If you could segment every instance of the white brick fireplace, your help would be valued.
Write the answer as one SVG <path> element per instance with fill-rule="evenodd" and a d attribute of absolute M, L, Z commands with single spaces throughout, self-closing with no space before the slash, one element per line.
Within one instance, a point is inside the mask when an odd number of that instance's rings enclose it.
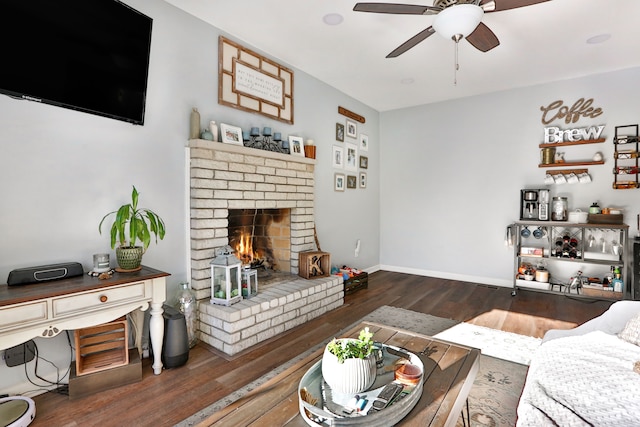
<path fill-rule="evenodd" d="M 201 340 L 226 353 L 232 355 L 343 304 L 343 280 L 337 276 L 308 280 L 297 277 L 299 252 L 315 249 L 314 230 L 314 159 L 203 140 L 190 140 L 189 145 L 190 197 L 190 244 L 191 284 L 199 302 L 199 336 Z M 263 291 L 259 287 L 258 295 L 228 307 L 210 304 L 210 263 L 217 249 L 229 245 L 228 218 L 230 209 L 290 209 L 291 238 L 290 253 L 290 278 Z"/>

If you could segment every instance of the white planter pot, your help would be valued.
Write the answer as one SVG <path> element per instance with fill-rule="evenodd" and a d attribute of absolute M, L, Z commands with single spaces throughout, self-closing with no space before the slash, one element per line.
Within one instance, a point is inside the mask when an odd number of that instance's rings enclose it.
<path fill-rule="evenodd" d="M 373 385 L 376 378 L 376 362 L 373 354 L 364 359 L 346 359 L 343 363 L 339 363 L 338 358 L 325 348 L 322 361 L 322 374 L 324 379 L 331 389 L 337 393 L 352 394 L 363 392 Z"/>

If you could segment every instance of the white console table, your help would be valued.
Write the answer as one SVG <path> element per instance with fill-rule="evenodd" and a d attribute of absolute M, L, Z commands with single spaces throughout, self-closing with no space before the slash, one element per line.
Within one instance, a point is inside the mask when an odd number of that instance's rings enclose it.
<path fill-rule="evenodd" d="M 162 305 L 166 298 L 166 286 L 165 277 L 170 274 L 144 266 L 141 270 L 133 273 L 115 273 L 111 279 L 103 280 L 86 275 L 65 279 L 19 286 L 0 285 L 0 349 L 4 349 L 17 345 L 35 337 L 52 337 L 63 331 L 93 326 L 112 321 L 136 309 L 146 310 L 151 306 L 150 335 L 154 358 L 152 367 L 156 376 L 162 372 L 161 354 L 164 332 L 164 322 Z"/>

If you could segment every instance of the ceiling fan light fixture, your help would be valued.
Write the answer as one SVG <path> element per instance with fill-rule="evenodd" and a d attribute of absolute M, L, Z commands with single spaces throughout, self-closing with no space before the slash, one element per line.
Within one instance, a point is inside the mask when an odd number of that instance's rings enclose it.
<path fill-rule="evenodd" d="M 432 25 L 436 32 L 447 39 L 451 39 L 458 35 L 458 39 L 466 37 L 474 31 L 482 19 L 484 12 L 481 7 L 471 4 L 459 4 L 448 7 L 440 12 L 436 17 Z"/>

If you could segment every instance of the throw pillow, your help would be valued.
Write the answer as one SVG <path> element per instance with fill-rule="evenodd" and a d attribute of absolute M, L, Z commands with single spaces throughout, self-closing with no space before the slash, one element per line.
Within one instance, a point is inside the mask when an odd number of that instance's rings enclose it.
<path fill-rule="evenodd" d="M 640 312 L 633 317 L 633 318 L 629 320 L 624 328 L 618 335 L 619 338 L 628 342 L 636 345 L 640 345 Z"/>

